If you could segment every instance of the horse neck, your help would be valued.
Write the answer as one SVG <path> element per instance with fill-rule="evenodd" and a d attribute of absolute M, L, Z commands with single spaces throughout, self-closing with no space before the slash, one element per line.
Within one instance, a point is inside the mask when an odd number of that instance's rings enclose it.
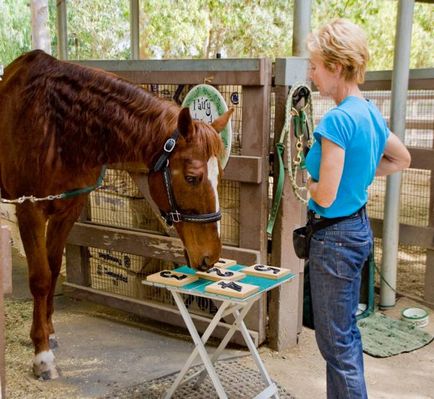
<path fill-rule="evenodd" d="M 142 162 L 149 167 L 157 155 L 161 152 L 166 138 L 170 136 L 175 128 L 180 107 L 158 98 L 140 89 L 133 87 L 134 100 L 129 97 L 133 94 L 129 93 L 126 99 L 119 93 L 111 100 L 103 99 L 106 105 L 102 107 L 97 119 L 88 121 L 87 126 L 94 126 L 96 121 L 100 121 L 96 129 L 100 136 L 95 149 L 103 163 L 134 162 Z"/>
<path fill-rule="evenodd" d="M 51 140 L 45 144 L 45 148 L 50 148 L 55 144 L 63 164 L 71 167 L 88 168 L 106 164 L 124 162 L 143 162 L 148 168 L 162 148 L 165 140 L 176 127 L 179 107 L 174 103 L 163 100 L 136 86 L 109 74 L 67 63 L 52 62 L 52 69 L 49 74 L 40 74 L 38 79 L 34 79 L 29 87 L 28 103 L 38 104 L 40 114 L 48 117 L 54 130 L 55 140 L 48 139 L 46 135 L 43 140 Z M 43 94 L 38 98 L 49 99 L 42 101 L 33 101 L 38 93 Z M 37 89 L 32 91 L 32 85 Z"/>
<path fill-rule="evenodd" d="M 155 160 L 158 155 L 162 150 L 165 140 L 172 134 L 176 127 L 179 109 L 176 105 L 160 99 L 148 93 L 143 92 L 130 104 L 126 106 L 122 104 L 113 105 L 118 108 L 116 112 L 119 124 L 114 123 L 112 112 L 109 112 L 105 117 L 101 116 L 99 117 L 105 120 L 103 130 L 107 129 L 106 139 L 103 151 L 107 158 L 106 163 L 129 162 L 141 162 L 149 167 Z"/>

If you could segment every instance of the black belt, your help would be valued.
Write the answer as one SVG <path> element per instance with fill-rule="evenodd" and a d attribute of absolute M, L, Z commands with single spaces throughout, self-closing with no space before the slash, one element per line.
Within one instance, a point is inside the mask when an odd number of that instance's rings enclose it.
<path fill-rule="evenodd" d="M 323 217 L 310 210 L 308 212 L 308 225 L 311 225 L 313 232 L 315 232 L 345 220 L 358 217 L 363 217 L 366 210 L 364 206 L 354 213 L 350 215 L 346 216 L 333 218 L 329 218 Z"/>

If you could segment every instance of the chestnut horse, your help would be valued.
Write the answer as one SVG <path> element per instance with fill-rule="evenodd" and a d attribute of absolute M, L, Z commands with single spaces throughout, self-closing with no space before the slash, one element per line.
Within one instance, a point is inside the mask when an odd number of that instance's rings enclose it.
<path fill-rule="evenodd" d="M 53 308 L 53 295 L 67 236 L 86 202 L 87 194 L 77 194 L 76 189 L 94 185 L 104 165 L 122 162 L 141 162 L 149 168 L 149 186 L 152 197 L 168 222 L 174 224 L 185 248 L 186 259 L 191 267 L 206 270 L 218 260 L 221 249 L 219 222 L 220 216 L 217 187 L 221 170 L 219 160 L 223 147 L 219 134 L 230 118 L 231 110 L 209 124 L 192 120 L 188 109 L 158 98 L 142 89 L 107 72 L 57 60 L 38 49 L 20 56 L 7 67 L 0 85 L 0 180 L 1 198 L 10 200 L 28 196 L 41 198 L 62 193 L 67 193 L 64 199 L 26 201 L 17 204 L 16 211 L 20 232 L 28 263 L 30 288 L 34 301 L 33 320 L 30 334 L 35 350 L 33 369 L 35 375 L 43 380 L 59 377 L 51 347 L 56 345 L 52 320 Z"/>

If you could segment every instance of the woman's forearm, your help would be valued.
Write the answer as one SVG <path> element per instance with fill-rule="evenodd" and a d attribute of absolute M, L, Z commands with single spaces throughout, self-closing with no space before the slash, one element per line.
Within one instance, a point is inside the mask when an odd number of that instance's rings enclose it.
<path fill-rule="evenodd" d="M 376 176 L 386 176 L 395 173 L 404 169 L 408 167 L 407 163 L 402 163 L 395 160 L 390 159 L 385 156 L 383 156 L 380 161 L 379 165 L 376 171 Z"/>

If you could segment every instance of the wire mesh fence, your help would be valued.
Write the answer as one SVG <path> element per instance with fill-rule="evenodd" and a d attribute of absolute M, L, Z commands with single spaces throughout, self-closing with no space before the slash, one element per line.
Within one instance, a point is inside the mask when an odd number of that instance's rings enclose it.
<path fill-rule="evenodd" d="M 400 223 L 416 226 L 428 226 L 430 215 L 430 199 L 432 176 L 432 170 L 412 169 L 403 171 L 402 178 L 400 212 L 399 219 Z M 434 90 L 409 90 L 406 107 L 406 121 L 405 144 L 410 147 L 427 148 L 433 148 L 434 126 Z M 417 246 L 399 245 L 398 258 L 397 291 L 423 298 L 427 254 L 427 249 Z M 369 190 L 368 213 L 371 218 L 383 219 L 384 213 L 386 182 L 386 177 L 376 177 Z M 363 93 L 365 97 L 376 104 L 388 122 L 390 117 L 391 95 L 390 91 L 367 91 Z M 335 105 L 332 100 L 321 98 L 317 92 L 313 94 L 315 122 L 317 123 L 324 113 Z M 377 265 L 381 266 L 382 256 L 381 238 L 375 238 L 375 257 Z M 377 273 L 377 286 L 379 283 L 379 277 Z"/>
<path fill-rule="evenodd" d="M 91 287 L 106 292 L 142 300 L 151 301 L 171 306 L 175 306 L 172 296 L 168 290 L 141 284 L 147 275 L 166 269 L 173 269 L 179 266 L 175 263 L 121 252 L 89 247 L 89 256 Z M 102 188 L 90 194 L 88 210 L 88 222 L 128 229 L 144 230 L 156 234 L 165 234 L 166 229 L 161 218 L 152 208 L 139 189 L 137 185 L 126 170 L 108 169 L 105 175 Z M 239 246 L 239 229 L 240 185 L 236 182 L 223 179 L 219 187 L 219 198 L 222 215 L 221 224 L 221 235 L 223 245 Z M 232 138 L 231 155 L 241 154 L 242 138 L 242 86 L 217 86 L 225 101 L 235 109 L 231 119 L 232 129 Z M 152 84 L 141 86 L 155 95 L 181 104 L 186 95 L 193 86 L 187 85 Z M 210 299 L 184 295 L 184 302 L 192 313 L 213 315 L 218 309 Z"/>

